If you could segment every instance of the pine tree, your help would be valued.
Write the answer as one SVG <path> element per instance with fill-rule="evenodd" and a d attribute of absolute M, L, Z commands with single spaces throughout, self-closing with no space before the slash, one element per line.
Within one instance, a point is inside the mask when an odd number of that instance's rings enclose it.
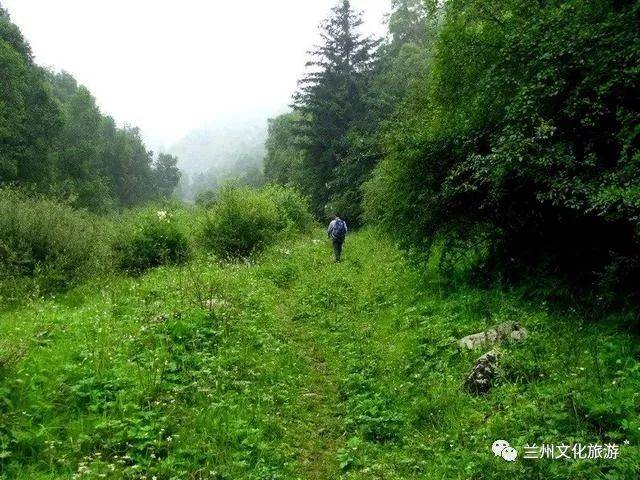
<path fill-rule="evenodd" d="M 313 181 L 308 183 L 315 187 L 309 192 L 315 212 L 319 215 L 323 215 L 327 203 L 332 194 L 328 186 L 333 179 L 335 170 L 347 153 L 348 147 L 347 135 L 351 127 L 365 114 L 363 95 L 375 61 L 375 50 L 379 43 L 370 38 L 359 36 L 358 29 L 362 24 L 361 14 L 353 10 L 349 0 L 344 0 L 332 10 L 332 14 L 322 25 L 322 45 L 310 52 L 312 59 L 307 63 L 308 73 L 300 82 L 300 88 L 294 97 L 294 107 L 300 115 L 301 132 L 308 170 Z"/>

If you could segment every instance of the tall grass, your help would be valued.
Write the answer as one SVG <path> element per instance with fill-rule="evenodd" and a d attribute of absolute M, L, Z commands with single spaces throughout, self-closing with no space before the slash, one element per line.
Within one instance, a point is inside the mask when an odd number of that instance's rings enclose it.
<path fill-rule="evenodd" d="M 320 230 L 266 248 L 257 263 L 193 262 L 185 268 L 160 268 L 137 277 L 118 276 L 98 289 L 82 287 L 83 305 L 74 302 L 78 290 L 0 316 L 0 480 L 135 479 L 349 479 L 632 479 L 640 467 L 640 420 L 637 415 L 640 374 L 637 339 L 624 328 L 625 318 L 590 324 L 575 314 L 560 315 L 498 289 L 477 289 L 465 286 L 441 293 L 384 235 L 364 230 L 348 237 L 344 262 L 335 265 L 324 232 Z M 460 351 L 455 340 L 507 320 L 518 320 L 531 331 L 526 342 L 500 344 L 501 360 L 493 388 L 484 396 L 470 396 L 462 386 L 481 351 Z M 525 444 L 619 444 L 619 459 L 522 460 Z M 495 439 L 507 440 L 521 453 L 516 462 L 507 462 L 490 451 Z"/>
<path fill-rule="evenodd" d="M 198 246 L 206 253 L 212 252 L 222 258 L 245 257 L 260 251 L 278 239 L 291 234 L 308 231 L 313 224 L 306 199 L 294 190 L 282 187 L 270 187 L 260 190 L 229 185 L 221 190 L 211 203 L 193 209 L 180 204 L 165 203 L 127 211 L 117 215 L 101 217 L 78 210 L 57 201 L 40 197 L 30 197 L 14 190 L 0 190 L 0 278 L 0 303 L 13 304 L 31 298 L 63 290 L 80 281 L 105 274 L 122 272 L 135 275 L 160 266 L 183 264 L 198 253 Z"/>

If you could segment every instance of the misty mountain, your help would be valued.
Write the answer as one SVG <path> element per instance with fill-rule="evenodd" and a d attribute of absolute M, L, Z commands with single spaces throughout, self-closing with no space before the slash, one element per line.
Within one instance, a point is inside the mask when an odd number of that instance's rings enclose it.
<path fill-rule="evenodd" d="M 221 120 L 193 131 L 188 134 L 181 140 L 168 149 L 168 153 L 175 155 L 179 158 L 179 168 L 190 176 L 211 171 L 218 171 L 235 170 L 239 165 L 261 166 L 265 153 L 265 143 L 267 136 L 267 115 L 263 117 L 250 119 L 240 119 L 232 118 Z"/>

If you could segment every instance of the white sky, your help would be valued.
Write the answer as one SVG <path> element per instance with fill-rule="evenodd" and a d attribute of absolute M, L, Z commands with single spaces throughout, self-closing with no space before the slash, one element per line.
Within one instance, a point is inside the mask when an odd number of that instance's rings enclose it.
<path fill-rule="evenodd" d="M 151 148 L 169 146 L 190 130 L 229 115 L 235 116 L 276 113 L 289 103 L 298 79 L 303 74 L 307 51 L 317 42 L 317 27 L 338 0 L 0 0 L 29 42 L 40 65 L 67 70 L 92 91 L 103 111 L 122 123 L 139 126 Z M 389 10 L 390 0 L 353 0 L 354 7 L 365 11 L 365 32 L 383 33 L 383 15 Z"/>

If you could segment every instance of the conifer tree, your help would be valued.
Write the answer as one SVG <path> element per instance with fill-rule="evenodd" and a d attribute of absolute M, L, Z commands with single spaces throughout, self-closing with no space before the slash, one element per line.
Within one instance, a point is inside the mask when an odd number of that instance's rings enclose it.
<path fill-rule="evenodd" d="M 309 182 L 314 188 L 309 192 L 316 215 L 322 215 L 331 196 L 329 185 L 333 178 L 334 172 L 348 151 L 347 135 L 352 126 L 363 116 L 365 108 L 363 95 L 375 62 L 375 50 L 379 43 L 368 37 L 363 37 L 357 32 L 362 23 L 361 13 L 353 11 L 349 0 L 343 0 L 339 5 L 333 8 L 331 16 L 323 23 L 321 36 L 323 43 L 311 52 L 311 60 L 307 63 L 308 73 L 300 82 L 300 87 L 294 98 L 294 107 L 300 115 L 301 136 L 308 169 L 313 181 Z"/>

